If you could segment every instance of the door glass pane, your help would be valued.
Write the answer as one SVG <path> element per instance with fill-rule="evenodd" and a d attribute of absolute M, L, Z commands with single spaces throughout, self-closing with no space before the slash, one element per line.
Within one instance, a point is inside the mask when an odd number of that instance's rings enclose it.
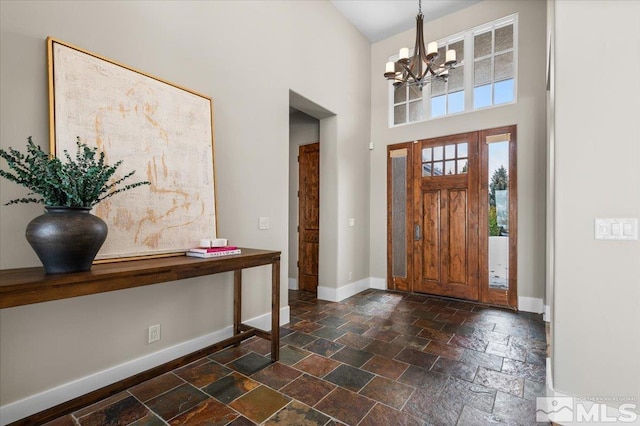
<path fill-rule="evenodd" d="M 433 148 L 433 150 L 434 160 L 438 161 L 443 159 L 443 146 L 437 146 Z"/>
<path fill-rule="evenodd" d="M 406 211 L 407 193 L 407 157 L 392 157 L 392 251 L 393 255 L 392 262 L 392 276 L 397 277 L 407 277 Z"/>
<path fill-rule="evenodd" d="M 459 174 L 463 174 L 468 172 L 468 160 L 466 159 L 462 160 L 458 160 L 457 169 L 457 173 Z"/>
<path fill-rule="evenodd" d="M 468 156 L 467 151 L 468 153 L 468 145 L 465 141 L 464 143 L 461 143 L 457 144 L 457 157 L 466 157 Z"/>
<path fill-rule="evenodd" d="M 443 175 L 443 162 L 439 161 L 441 162 L 437 162 L 433 163 L 433 176 L 439 176 Z"/>
<path fill-rule="evenodd" d="M 453 160 L 449 161 L 446 161 L 445 164 L 445 174 L 448 175 L 452 175 L 456 173 L 455 170 L 455 161 Z"/>
<path fill-rule="evenodd" d="M 489 201 L 488 223 L 489 235 L 489 263 L 488 267 L 489 275 L 489 287 L 497 289 L 508 289 L 509 255 L 509 140 L 490 142 L 488 148 L 488 183 L 489 191 L 488 195 Z"/>
<path fill-rule="evenodd" d="M 430 163 L 423 163 L 422 168 L 422 177 L 431 176 L 432 172 L 432 163 L 428 162 Z"/>
<path fill-rule="evenodd" d="M 445 147 L 445 158 L 448 159 L 453 159 L 455 156 L 455 145 L 448 145 L 446 146 Z"/>

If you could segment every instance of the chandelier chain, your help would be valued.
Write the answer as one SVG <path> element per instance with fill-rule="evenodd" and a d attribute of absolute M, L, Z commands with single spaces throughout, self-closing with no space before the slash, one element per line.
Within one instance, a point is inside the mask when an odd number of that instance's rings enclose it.
<path fill-rule="evenodd" d="M 421 4 L 421 0 L 419 0 L 419 14 L 422 14 Z"/>

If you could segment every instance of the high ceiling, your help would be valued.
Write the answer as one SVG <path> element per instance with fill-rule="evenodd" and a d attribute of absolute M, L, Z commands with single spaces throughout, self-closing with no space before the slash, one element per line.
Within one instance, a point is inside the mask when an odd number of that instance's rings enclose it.
<path fill-rule="evenodd" d="M 373 43 L 415 27 L 415 18 L 418 12 L 418 0 L 330 0 L 335 6 L 369 41 Z M 422 5 L 422 11 L 425 17 L 425 22 L 436 19 L 469 6 L 482 0 L 423 0 Z"/>

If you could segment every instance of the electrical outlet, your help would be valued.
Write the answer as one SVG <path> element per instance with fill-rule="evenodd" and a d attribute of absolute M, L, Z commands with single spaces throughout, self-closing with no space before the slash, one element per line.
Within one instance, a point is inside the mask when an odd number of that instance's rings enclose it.
<path fill-rule="evenodd" d="M 161 333 L 160 324 L 156 325 L 150 326 L 148 330 L 148 343 L 153 343 L 161 340 Z"/>

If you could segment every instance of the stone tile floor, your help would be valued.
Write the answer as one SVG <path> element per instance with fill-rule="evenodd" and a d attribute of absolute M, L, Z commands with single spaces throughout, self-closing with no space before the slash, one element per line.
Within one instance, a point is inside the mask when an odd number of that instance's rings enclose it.
<path fill-rule="evenodd" d="M 291 322 L 282 328 L 280 361 L 271 365 L 269 358 L 270 342 L 254 338 L 129 389 L 119 394 L 49 423 L 48 425 L 322 425 L 482 425 L 491 424 L 527 425 L 535 423 L 535 397 L 544 395 L 546 345 L 545 326 L 540 316 L 423 295 L 367 290 L 339 303 L 320 301 L 307 292 L 290 291 Z"/>

